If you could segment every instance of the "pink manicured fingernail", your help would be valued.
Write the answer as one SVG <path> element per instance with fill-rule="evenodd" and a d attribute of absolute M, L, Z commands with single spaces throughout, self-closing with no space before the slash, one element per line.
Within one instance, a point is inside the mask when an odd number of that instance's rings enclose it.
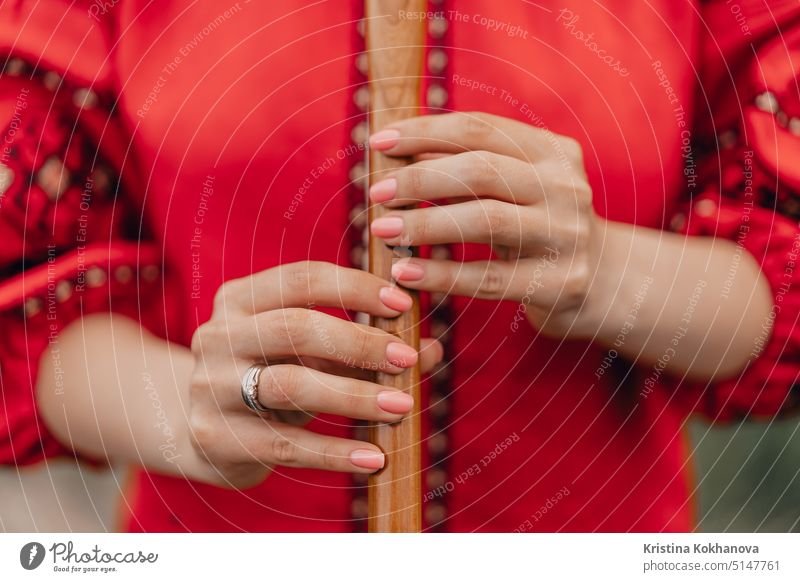
<path fill-rule="evenodd" d="M 350 460 L 352 464 L 358 467 L 375 470 L 382 468 L 384 466 L 385 460 L 384 455 L 381 453 L 366 449 L 356 449 L 350 453 Z"/>
<path fill-rule="evenodd" d="M 403 368 L 408 368 L 415 364 L 418 358 L 417 351 L 405 344 L 397 342 L 389 343 L 386 349 L 386 356 L 388 361 L 394 365 Z"/>
<path fill-rule="evenodd" d="M 413 398 L 411 395 L 397 391 L 382 391 L 376 397 L 378 406 L 385 411 L 394 414 L 404 414 L 410 411 L 413 406 Z"/>
<path fill-rule="evenodd" d="M 398 236 L 402 233 L 404 225 L 402 217 L 383 217 L 375 220 L 371 223 L 371 231 L 373 235 L 383 238 L 389 238 Z"/>
<path fill-rule="evenodd" d="M 373 202 L 382 203 L 389 201 L 395 197 L 397 190 L 397 180 L 394 178 L 390 178 L 378 182 L 371 186 L 369 193 L 370 198 Z"/>
<path fill-rule="evenodd" d="M 421 265 L 411 262 L 405 261 L 396 263 L 392 267 L 391 272 L 393 278 L 399 281 L 417 281 L 423 278 L 425 273 L 424 269 Z"/>
<path fill-rule="evenodd" d="M 391 309 L 403 312 L 408 311 L 413 306 L 413 301 L 411 297 L 405 293 L 394 287 L 382 287 L 379 292 L 379 297 L 384 304 Z"/>
<path fill-rule="evenodd" d="M 369 146 L 377 150 L 382 151 L 392 148 L 399 142 L 400 132 L 394 129 L 386 129 L 373 134 L 369 139 Z"/>

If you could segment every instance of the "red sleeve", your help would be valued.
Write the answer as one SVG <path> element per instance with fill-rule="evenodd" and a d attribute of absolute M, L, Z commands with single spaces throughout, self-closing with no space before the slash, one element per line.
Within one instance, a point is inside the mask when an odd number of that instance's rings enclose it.
<path fill-rule="evenodd" d="M 798 385 L 800 374 L 800 239 L 800 105 L 797 74 L 800 67 L 800 10 L 796 2 L 751 0 L 737 2 L 735 14 L 726 0 L 715 0 L 704 5 L 705 36 L 702 45 L 702 74 L 694 134 L 696 168 L 688 157 L 686 171 L 697 174 L 697 193 L 672 219 L 673 230 L 691 235 L 723 237 L 737 243 L 740 253 L 731 264 L 728 285 L 735 285 L 741 252 L 751 254 L 759 264 L 772 289 L 774 308 L 753 344 L 753 358 L 738 377 L 710 385 L 684 385 L 678 393 L 688 408 L 720 421 L 753 416 L 770 416 L 796 410 L 800 404 Z"/>
<path fill-rule="evenodd" d="M 63 384 L 58 355 L 58 334 L 66 325 L 87 314 L 111 310 L 158 325 L 164 315 L 159 303 L 160 261 L 156 245 L 138 239 L 140 216 L 126 195 L 133 187 L 121 173 L 129 141 L 113 113 L 113 96 L 104 72 L 103 33 L 86 28 L 95 26 L 80 4 L 11 2 L 0 6 L 0 238 L 0 409 L 0 463 L 21 465 L 69 451 L 50 435 L 40 419 L 34 397 L 40 358 L 50 348 L 57 392 Z M 71 65 L 76 55 L 80 64 Z"/>

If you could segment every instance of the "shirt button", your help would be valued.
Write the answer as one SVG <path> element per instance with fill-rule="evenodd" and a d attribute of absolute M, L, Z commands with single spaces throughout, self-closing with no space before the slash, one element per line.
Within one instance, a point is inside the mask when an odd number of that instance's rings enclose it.
<path fill-rule="evenodd" d="M 91 184 L 90 186 L 94 192 L 104 195 L 108 194 L 111 190 L 115 179 L 114 175 L 110 168 L 103 166 L 99 166 L 91 173 Z"/>
<path fill-rule="evenodd" d="M 159 268 L 154 265 L 148 265 L 142 268 L 141 273 L 142 278 L 147 282 L 152 282 L 158 279 L 159 273 Z"/>
<path fill-rule="evenodd" d="M 447 53 L 442 49 L 436 49 L 430 50 L 428 57 L 428 67 L 430 72 L 434 74 L 440 74 L 446 67 L 448 60 Z"/>
<path fill-rule="evenodd" d="M 431 259 L 436 260 L 449 260 L 451 257 L 451 253 L 449 248 L 445 245 L 435 245 L 431 247 Z"/>
<path fill-rule="evenodd" d="M 124 284 L 128 283 L 132 280 L 133 276 L 133 271 L 131 267 L 127 265 L 121 265 L 114 270 L 114 277 L 117 282 Z"/>
<path fill-rule="evenodd" d="M 36 183 L 45 193 L 51 201 L 57 200 L 67 189 L 70 183 L 71 179 L 70 173 L 64 165 L 62 161 L 56 157 L 49 157 L 36 174 Z"/>
<path fill-rule="evenodd" d="M 366 189 L 367 183 L 367 175 L 365 163 L 359 162 L 353 165 L 349 173 L 349 177 L 351 181 L 355 185 L 363 189 Z"/>
<path fill-rule="evenodd" d="M 694 212 L 699 216 L 705 218 L 712 217 L 716 213 L 717 209 L 717 204 L 712 200 L 708 199 L 704 199 L 697 202 L 694 206 Z"/>
<path fill-rule="evenodd" d="M 56 284 L 55 293 L 56 300 L 60 303 L 67 301 L 72 295 L 72 285 L 69 281 L 63 280 Z"/>
<path fill-rule="evenodd" d="M 366 499 L 361 497 L 352 500 L 351 507 L 351 514 L 353 518 L 359 519 L 363 519 L 367 517 L 368 511 L 368 503 Z"/>
<path fill-rule="evenodd" d="M 443 18 L 439 17 L 433 19 L 429 21 L 429 32 L 432 37 L 436 39 L 442 38 L 445 34 L 447 30 L 448 26 L 448 22 Z"/>
<path fill-rule="evenodd" d="M 62 77 L 53 71 L 49 71 L 43 75 L 43 83 L 46 88 L 51 91 L 54 91 L 58 89 L 62 81 Z"/>
<path fill-rule="evenodd" d="M 355 61 L 355 65 L 358 71 L 363 75 L 367 75 L 368 71 L 368 57 L 366 53 L 361 53 L 356 56 Z"/>
<path fill-rule="evenodd" d="M 426 477 L 426 482 L 429 490 L 435 490 L 445 484 L 447 477 L 447 473 L 441 469 L 435 468 L 428 471 Z"/>
<path fill-rule="evenodd" d="M 429 86 L 427 94 L 427 105 L 434 108 L 441 108 L 447 103 L 448 95 L 447 91 L 442 86 L 434 83 L 433 85 Z"/>
<path fill-rule="evenodd" d="M 107 280 L 107 276 L 104 270 L 98 267 L 90 267 L 86 272 L 86 282 L 88 286 L 93 288 L 100 287 L 105 284 Z"/>
<path fill-rule="evenodd" d="M 351 248 L 350 255 L 350 260 L 352 265 L 359 268 L 363 268 L 367 257 L 364 247 L 360 245 L 356 245 Z"/>
<path fill-rule="evenodd" d="M 777 99 L 773 93 L 769 91 L 765 91 L 757 96 L 755 99 L 755 104 L 758 109 L 769 113 L 776 114 L 780 109 Z"/>
<path fill-rule="evenodd" d="M 446 511 L 444 505 L 440 503 L 430 503 L 426 505 L 425 513 L 426 521 L 432 525 L 438 524 L 444 520 L 446 516 Z"/>
<path fill-rule="evenodd" d="M 431 454 L 436 455 L 443 455 L 447 451 L 448 441 L 446 434 L 442 432 L 438 432 L 440 433 L 434 434 L 428 438 L 428 448 Z"/>
<path fill-rule="evenodd" d="M 6 63 L 3 69 L 3 73 L 10 76 L 18 76 L 25 72 L 26 68 L 26 63 L 22 60 L 18 58 L 10 58 Z"/>
<path fill-rule="evenodd" d="M 366 210 L 365 205 L 361 204 L 356 204 L 352 209 L 350 213 L 350 221 L 351 225 L 357 228 L 361 229 L 366 226 L 367 218 L 367 214 Z"/>
<path fill-rule="evenodd" d="M 33 297 L 27 298 L 24 303 L 24 310 L 25 316 L 29 318 L 34 316 L 41 312 L 43 304 L 39 298 Z"/>
<path fill-rule="evenodd" d="M 366 86 L 362 86 L 354 92 L 353 100 L 357 107 L 362 111 L 366 111 L 369 106 L 369 91 Z"/>
<path fill-rule="evenodd" d="M 82 88 L 75 91 L 73 95 L 73 101 L 76 106 L 82 109 L 87 109 L 95 107 L 98 102 L 98 96 L 93 90 L 86 88 Z"/>
<path fill-rule="evenodd" d="M 679 213 L 674 216 L 671 220 L 670 225 L 671 230 L 676 232 L 682 230 L 684 227 L 686 222 L 686 218 L 683 213 Z"/>
<path fill-rule="evenodd" d="M 365 122 L 360 122 L 354 126 L 351 132 L 351 138 L 354 143 L 360 145 L 366 143 L 368 138 L 368 124 Z"/>

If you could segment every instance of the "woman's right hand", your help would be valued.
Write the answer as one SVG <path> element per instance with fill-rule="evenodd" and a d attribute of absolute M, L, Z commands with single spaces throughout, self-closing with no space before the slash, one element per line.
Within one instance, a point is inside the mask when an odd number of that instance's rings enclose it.
<path fill-rule="evenodd" d="M 217 293 L 211 319 L 195 331 L 191 346 L 195 361 L 190 390 L 190 428 L 194 447 L 211 465 L 212 482 L 229 487 L 249 487 L 262 481 L 274 465 L 315 468 L 347 472 L 370 473 L 384 466 L 383 452 L 370 443 L 318 434 L 302 426 L 315 413 L 330 413 L 358 419 L 390 423 L 399 421 L 413 407 L 410 395 L 368 381 L 370 371 L 398 373 L 420 361 L 422 373 L 431 369 L 442 357 L 442 346 L 435 340 L 422 340 L 420 353 L 388 333 L 314 310 L 314 306 L 342 308 L 382 317 L 394 317 L 411 308 L 411 298 L 404 292 L 370 273 L 321 262 L 301 262 L 279 266 L 248 277 L 226 282 Z M 241 398 L 241 378 L 252 364 L 265 364 L 258 385 L 258 402 L 275 412 L 259 414 L 246 407 Z"/>

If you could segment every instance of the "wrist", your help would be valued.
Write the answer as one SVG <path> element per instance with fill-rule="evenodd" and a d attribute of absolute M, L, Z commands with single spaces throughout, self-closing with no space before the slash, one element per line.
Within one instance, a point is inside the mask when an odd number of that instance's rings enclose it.
<path fill-rule="evenodd" d="M 637 260 L 640 255 L 634 252 L 634 240 L 635 226 L 598 218 L 592 247 L 596 254 L 591 260 L 594 267 L 586 299 L 576 320 L 576 337 L 593 340 L 605 345 L 611 345 L 619 335 L 629 324 L 631 310 L 635 307 L 640 286 L 650 279 L 646 265 L 640 265 Z"/>

